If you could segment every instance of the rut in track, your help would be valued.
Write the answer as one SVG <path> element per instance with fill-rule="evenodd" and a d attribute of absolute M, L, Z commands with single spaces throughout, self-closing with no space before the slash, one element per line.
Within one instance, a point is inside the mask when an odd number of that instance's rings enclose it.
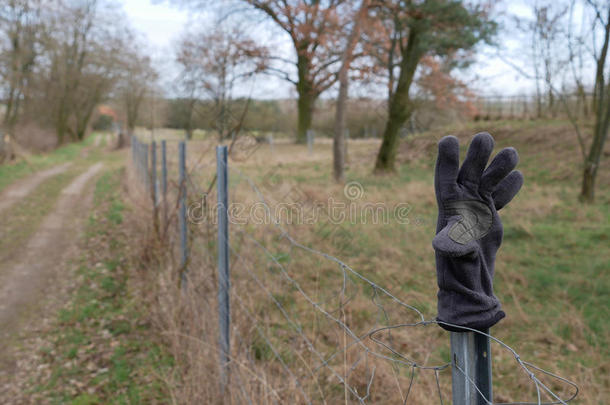
<path fill-rule="evenodd" d="M 54 286 L 57 280 L 66 276 L 65 271 L 67 260 L 77 257 L 78 249 L 76 242 L 92 204 L 92 195 L 86 191 L 92 179 L 103 167 L 103 163 L 95 163 L 63 189 L 53 210 L 44 219 L 28 242 L 20 250 L 16 260 L 8 263 L 0 263 L 0 340 L 6 343 L 0 345 L 0 400 L 2 397 L 3 385 L 15 370 L 16 365 L 11 352 L 12 343 L 6 344 L 16 337 L 22 328 L 31 327 L 31 323 L 36 322 L 37 312 L 44 312 L 45 308 L 41 308 L 48 297 L 56 293 Z M 55 171 L 62 170 L 63 166 L 58 166 Z"/>
<path fill-rule="evenodd" d="M 53 167 L 49 169 L 38 172 L 23 180 L 17 182 L 11 185 L 0 194 L 0 212 L 1 212 L 10 207 L 25 197 L 37 187 L 41 183 L 45 180 L 51 177 L 65 172 L 72 163 L 66 163 L 61 165 Z"/>

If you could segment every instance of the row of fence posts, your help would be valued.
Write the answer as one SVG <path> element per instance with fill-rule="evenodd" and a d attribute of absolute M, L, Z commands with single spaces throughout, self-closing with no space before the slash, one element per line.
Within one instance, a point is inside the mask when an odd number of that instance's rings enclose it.
<path fill-rule="evenodd" d="M 226 146 L 217 146 L 216 151 L 217 165 L 216 182 L 218 201 L 217 209 L 218 221 L 218 302 L 221 391 L 225 393 L 229 378 L 230 340 L 230 297 L 229 252 L 228 188 L 228 152 Z M 158 184 L 157 169 L 157 143 L 154 141 L 149 144 L 141 142 L 133 135 L 131 141 L 132 163 L 137 180 L 143 185 L 146 194 L 150 194 L 154 209 L 160 204 L 159 189 L 161 190 L 161 200 L 164 211 L 164 221 L 167 221 L 168 166 L 167 153 L 167 144 L 166 140 L 161 140 L 161 185 Z M 186 154 L 187 146 L 185 142 L 178 142 L 178 167 L 179 171 L 178 196 L 179 201 L 178 220 L 181 289 L 185 293 L 188 283 L 188 231 L 187 188 L 188 174 L 186 168 Z M 152 154 L 149 167 L 149 148 Z M 155 221 L 158 216 L 155 211 Z"/>
<path fill-rule="evenodd" d="M 452 372 L 452 396 L 454 405 L 472 405 L 487 404 L 492 402 L 490 341 L 488 336 L 471 332 L 451 332 Z M 228 152 L 226 146 L 217 146 L 216 151 L 217 170 L 216 170 L 218 242 L 217 249 L 219 337 L 219 359 L 221 392 L 225 395 L 229 380 L 230 342 L 230 287 L 228 197 Z M 168 181 L 167 158 L 167 144 L 164 139 L 161 143 L 161 187 L 157 183 L 157 145 L 154 141 L 150 144 L 142 143 L 134 136 L 131 143 L 133 167 L 137 178 L 151 196 L 155 210 L 159 202 L 159 188 L 161 188 L 164 210 L 164 221 L 167 221 L 167 187 Z M 187 237 L 188 227 L 187 196 L 186 143 L 182 140 L 178 145 L 179 188 L 178 192 L 179 206 L 178 218 L 181 278 L 181 290 L 186 291 L 188 280 L 188 241 Z M 312 149 L 314 136 L 312 131 L 307 133 L 308 149 Z M 151 159 L 149 168 L 149 146 L 151 151 Z"/>
<path fill-rule="evenodd" d="M 310 156 L 313 152 L 313 148 L 315 140 L 315 133 L 312 129 L 306 131 L 306 141 L 308 149 Z M 350 138 L 350 133 L 349 129 L 345 129 L 344 132 L 344 155 L 347 156 L 347 150 L 348 142 Z M 271 146 L 273 152 L 273 145 L 271 141 Z"/>

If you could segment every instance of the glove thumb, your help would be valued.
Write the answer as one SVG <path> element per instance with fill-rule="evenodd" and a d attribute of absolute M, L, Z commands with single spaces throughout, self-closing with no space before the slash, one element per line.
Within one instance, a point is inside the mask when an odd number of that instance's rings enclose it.
<path fill-rule="evenodd" d="M 465 256 L 474 253 L 476 250 L 476 244 L 474 240 L 471 240 L 465 243 L 460 243 L 456 238 L 452 237 L 456 232 L 456 228 L 458 231 L 462 225 L 460 222 L 461 216 L 453 216 L 449 218 L 447 225 L 434 237 L 432 242 L 433 248 L 440 254 L 444 256 L 455 257 Z"/>

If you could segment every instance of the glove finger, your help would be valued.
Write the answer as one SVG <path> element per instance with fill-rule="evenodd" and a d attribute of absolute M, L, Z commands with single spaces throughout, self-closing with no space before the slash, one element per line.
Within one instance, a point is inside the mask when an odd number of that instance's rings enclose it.
<path fill-rule="evenodd" d="M 494 146 L 494 141 L 492 137 L 489 133 L 484 132 L 476 135 L 471 142 L 465 159 L 459 171 L 457 182 L 459 184 L 473 183 L 478 185 L 481 179 L 481 176 L 486 166 Z"/>
<path fill-rule="evenodd" d="M 453 193 L 456 187 L 456 182 L 459 166 L 459 143 L 456 137 L 450 135 L 442 138 L 438 144 L 438 153 L 436 165 L 435 175 L 436 193 L 442 195 L 446 196 Z"/>
<path fill-rule="evenodd" d="M 514 170 L 519 160 L 517 151 L 514 148 L 510 147 L 502 150 L 497 154 L 484 172 L 481 179 L 479 190 L 482 192 L 492 192 L 499 183 L 503 179 L 511 172 Z"/>
<path fill-rule="evenodd" d="M 492 193 L 492 197 L 496 210 L 500 210 L 510 202 L 519 191 L 523 184 L 524 179 L 521 172 L 517 170 L 518 171 L 513 171 L 498 184 Z"/>

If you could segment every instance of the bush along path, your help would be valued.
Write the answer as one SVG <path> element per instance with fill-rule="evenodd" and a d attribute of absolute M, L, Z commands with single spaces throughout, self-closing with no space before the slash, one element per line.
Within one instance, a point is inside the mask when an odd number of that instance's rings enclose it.
<path fill-rule="evenodd" d="M 154 341 L 141 306 L 129 292 L 128 264 L 126 237 L 122 230 L 123 216 L 126 209 L 120 195 L 123 168 L 106 171 L 96 183 L 93 195 L 93 207 L 81 242 L 82 252 L 72 269 L 73 275 L 70 285 L 66 287 L 69 301 L 57 314 L 46 320 L 38 330 L 28 332 L 16 357 L 16 372 L 4 385 L 0 384 L 0 403 L 7 404 L 41 403 L 62 404 L 107 404 L 168 403 L 160 376 L 173 362 Z"/>

